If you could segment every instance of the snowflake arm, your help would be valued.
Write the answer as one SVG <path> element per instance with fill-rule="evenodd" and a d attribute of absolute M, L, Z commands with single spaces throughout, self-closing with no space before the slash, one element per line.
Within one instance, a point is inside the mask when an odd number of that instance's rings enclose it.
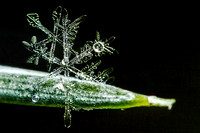
<path fill-rule="evenodd" d="M 58 35 L 58 30 L 59 30 L 58 26 L 61 19 L 61 7 L 57 7 L 55 11 L 53 11 L 52 16 L 52 18 L 54 22 L 53 35 L 54 33 L 55 37 L 54 36 L 51 44 L 51 48 L 49 54 L 51 60 L 49 62 L 49 72 L 51 70 L 52 60 L 54 58 L 54 54 L 56 46 L 56 42 Z"/>
<path fill-rule="evenodd" d="M 42 25 L 39 19 L 39 15 L 36 13 L 30 13 L 28 14 L 27 15 L 27 20 L 32 27 L 35 27 L 41 30 L 48 35 L 53 35 L 53 33 L 47 29 L 47 28 Z"/>

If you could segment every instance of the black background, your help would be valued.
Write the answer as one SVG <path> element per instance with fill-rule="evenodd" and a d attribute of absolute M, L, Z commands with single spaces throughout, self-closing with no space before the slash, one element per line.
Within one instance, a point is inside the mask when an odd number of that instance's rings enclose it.
<path fill-rule="evenodd" d="M 102 1 L 82 2 L 69 0 L 61 1 L 60 0 L 54 1 L 22 1 L 6 1 L 1 3 L 0 16 L 0 64 L 32 69 L 47 71 L 46 65 L 40 61 L 40 65 L 36 66 L 26 63 L 26 59 L 32 54 L 25 49 L 21 43 L 24 40 L 29 41 L 34 34 L 40 39 L 47 37 L 40 31 L 30 26 L 26 20 L 26 14 L 32 12 L 37 12 L 43 25 L 52 30 L 53 26 L 53 22 L 51 16 L 53 10 L 59 5 L 63 6 L 68 10 L 70 19 L 73 20 L 81 15 L 86 14 L 87 18 L 81 25 L 76 42 L 76 47 L 78 45 L 82 46 L 88 40 L 94 40 L 96 30 L 99 31 L 102 37 L 116 36 L 116 40 L 111 45 L 119 51 L 119 54 L 111 56 L 103 56 L 101 68 L 115 67 L 113 74 L 116 78 L 114 85 L 132 91 L 148 95 L 155 95 L 166 98 L 176 98 L 177 102 L 170 112 L 165 108 L 137 108 L 127 109 L 123 111 L 119 110 L 100 110 L 72 112 L 72 126 L 69 130 L 63 127 L 63 117 L 64 109 L 23 106 L 0 104 L 0 130 L 5 131 L 15 130 L 17 132 L 46 132 L 50 131 L 57 132 L 132 132 L 137 133 L 150 132 L 169 133 L 188 132 L 192 133 L 200 132 L 200 99 L 199 101 L 200 90 L 200 22 L 199 18 L 200 14 L 200 9 L 196 3 L 156 3 L 117 1 L 113 2 L 109 1 Z"/>

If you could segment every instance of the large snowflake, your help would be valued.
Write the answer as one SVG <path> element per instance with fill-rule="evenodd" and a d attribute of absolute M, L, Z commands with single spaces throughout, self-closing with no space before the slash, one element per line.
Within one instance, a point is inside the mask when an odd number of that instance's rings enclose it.
<path fill-rule="evenodd" d="M 53 11 L 52 16 L 54 23 L 53 32 L 52 32 L 42 25 L 39 19 L 39 15 L 36 13 L 31 13 L 27 14 L 27 19 L 30 25 L 39 29 L 44 32 L 47 36 L 47 38 L 43 40 L 38 42 L 35 36 L 33 36 L 30 43 L 23 41 L 23 43 L 29 51 L 33 52 L 35 54 L 26 61 L 29 63 L 33 63 L 37 66 L 39 62 L 39 58 L 42 58 L 48 62 L 49 66 L 49 70 L 50 72 L 49 77 L 54 77 L 58 75 L 63 75 L 66 77 L 74 75 L 77 78 L 97 82 L 105 82 L 113 80 L 113 77 L 108 76 L 113 70 L 111 67 L 101 72 L 98 72 L 96 76 L 94 70 L 100 65 L 101 61 L 93 62 L 89 65 L 88 64 L 82 69 L 77 69 L 76 65 L 85 63 L 92 59 L 93 56 L 99 57 L 107 53 L 112 55 L 115 50 L 114 48 L 110 47 L 110 42 L 116 38 L 111 36 L 109 39 L 100 39 L 100 35 L 99 32 L 96 32 L 96 39 L 93 41 L 87 41 L 83 47 L 82 46 L 78 52 L 73 49 L 75 39 L 79 29 L 79 25 L 86 17 L 86 15 L 81 16 L 72 22 L 68 18 L 68 13 L 66 9 L 59 6 Z M 71 121 L 70 108 L 70 96 L 66 96 L 69 98 L 66 99 L 65 116 L 64 114 L 65 121 Z M 62 59 L 58 58 L 59 57 L 55 55 L 55 51 L 58 44 L 63 48 L 63 55 Z M 38 91 L 37 86 L 32 97 L 32 102 L 37 102 L 40 98 L 34 93 Z M 52 70 L 52 65 L 57 65 L 57 68 Z M 59 86 L 62 90 L 63 87 L 61 83 Z M 67 90 L 66 88 L 66 94 L 69 95 Z"/>
<path fill-rule="evenodd" d="M 75 65 L 85 63 L 92 59 L 93 56 L 101 56 L 106 53 L 111 54 L 116 50 L 110 46 L 110 42 L 116 38 L 111 36 L 109 39 L 100 39 L 100 35 L 99 32 L 96 32 L 96 39 L 93 41 L 87 41 L 86 43 L 78 52 L 73 49 L 75 39 L 79 29 L 79 25 L 86 17 L 86 15 L 81 16 L 72 22 L 68 19 L 68 14 L 66 9 L 59 6 L 53 11 L 52 16 L 54 23 L 54 27 L 52 32 L 42 25 L 39 19 L 39 15 L 36 13 L 31 13 L 27 14 L 27 19 L 30 25 L 39 29 L 46 33 L 48 37 L 41 41 L 37 42 L 36 36 L 33 36 L 30 43 L 23 41 L 23 43 L 26 47 L 26 48 L 34 53 L 34 55 L 30 57 L 27 61 L 29 63 L 33 63 L 37 66 L 39 62 L 39 58 L 43 58 L 45 60 L 49 63 L 49 72 L 53 63 L 59 66 L 57 69 L 53 70 L 49 76 L 55 76 L 64 73 L 64 76 L 70 76 L 70 73 L 73 73 L 77 77 L 82 79 L 89 80 L 97 82 L 105 82 L 112 78 L 107 75 L 112 72 L 112 68 L 107 69 L 102 72 L 99 72 L 98 75 L 94 75 L 94 69 L 96 69 L 98 65 L 100 65 L 101 61 L 96 62 L 90 64 L 92 65 L 87 65 L 81 70 L 75 67 Z M 63 49 L 63 59 L 59 59 L 59 58 L 55 56 L 55 50 L 57 45 L 61 45 Z M 51 45 L 48 51 L 47 45 Z"/>

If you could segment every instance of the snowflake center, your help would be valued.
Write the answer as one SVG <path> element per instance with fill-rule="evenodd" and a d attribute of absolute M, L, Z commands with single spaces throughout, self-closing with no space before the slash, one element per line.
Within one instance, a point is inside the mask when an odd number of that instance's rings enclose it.
<path fill-rule="evenodd" d="M 63 59 L 62 58 L 61 64 L 64 66 L 66 66 L 66 61 Z"/>

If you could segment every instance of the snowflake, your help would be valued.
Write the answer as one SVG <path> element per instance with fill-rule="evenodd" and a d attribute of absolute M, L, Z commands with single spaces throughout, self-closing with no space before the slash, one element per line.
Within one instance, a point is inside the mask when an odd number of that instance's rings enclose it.
<path fill-rule="evenodd" d="M 116 37 L 111 37 L 108 39 L 100 39 L 100 35 L 99 32 L 96 32 L 96 39 L 93 41 L 87 41 L 83 47 L 82 46 L 78 52 L 73 49 L 75 39 L 79 29 L 79 25 L 86 17 L 86 15 L 81 16 L 73 21 L 71 22 L 68 18 L 68 13 L 66 9 L 59 6 L 53 11 L 52 16 L 54 23 L 53 32 L 52 32 L 42 25 L 39 19 L 39 15 L 36 13 L 31 13 L 27 14 L 27 20 L 31 26 L 41 30 L 47 35 L 47 38 L 43 40 L 38 42 L 36 36 L 33 36 L 30 43 L 25 41 L 21 42 L 26 46 L 26 48 L 30 51 L 34 53 L 27 61 L 29 63 L 33 63 L 37 66 L 41 57 L 48 62 L 49 66 L 49 70 L 50 72 L 49 77 L 54 77 L 63 74 L 65 78 L 73 75 L 77 78 L 97 82 L 106 82 L 114 79 L 108 75 L 113 71 L 113 68 L 109 68 L 100 73 L 99 71 L 96 76 L 94 71 L 100 65 L 101 61 L 93 62 L 89 65 L 88 64 L 82 69 L 77 69 L 76 65 L 85 63 L 92 59 L 93 56 L 100 57 L 106 53 L 111 54 L 116 50 L 110 46 L 110 42 L 112 42 Z M 64 118 L 67 120 L 71 120 L 70 107 L 71 99 L 67 98 L 66 101 L 65 113 Z M 55 52 L 57 45 L 61 46 L 63 50 L 63 59 L 56 57 Z M 40 98 L 34 93 L 38 91 L 37 89 L 33 94 L 32 101 L 37 102 Z M 52 70 L 52 65 L 57 65 L 59 68 Z M 62 83 L 58 86 L 63 89 Z M 69 94 L 66 88 L 66 95 L 70 95 Z"/>

